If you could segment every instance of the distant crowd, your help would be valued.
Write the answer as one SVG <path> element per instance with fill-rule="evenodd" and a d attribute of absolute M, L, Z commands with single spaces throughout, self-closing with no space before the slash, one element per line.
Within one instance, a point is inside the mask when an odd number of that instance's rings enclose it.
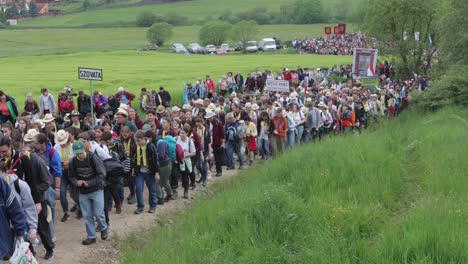
<path fill-rule="evenodd" d="M 293 47 L 300 53 L 322 54 L 331 55 L 352 55 L 355 48 L 377 48 L 381 45 L 385 45 L 387 47 L 389 44 L 379 41 L 375 38 L 371 37 L 370 38 L 366 37 L 364 33 L 348 33 L 341 35 L 332 35 L 325 37 L 298 39 L 293 40 L 292 43 Z"/>
<path fill-rule="evenodd" d="M 105 96 L 98 92 L 88 95 L 80 90 L 76 95 L 70 87 L 66 87 L 57 100 L 46 88 L 41 89 L 38 102 L 31 92 L 20 107 L 13 98 L 0 90 L 0 120 L 2 131 L 0 138 L 0 239 L 0 257 L 10 255 L 14 237 L 33 242 L 37 240 L 37 233 L 46 251 L 45 259 L 53 258 L 55 243 L 63 234 L 55 234 L 55 221 L 66 222 L 74 213 L 77 218 L 84 218 L 87 233 L 81 244 L 88 245 L 95 244 L 98 231 L 102 239 L 107 239 L 112 210 L 120 214 L 125 203 L 136 208 L 134 214 L 154 213 L 157 207 L 180 197 L 188 200 L 190 190 L 207 185 L 212 176 L 221 177 L 224 170 L 242 169 L 262 160 L 268 160 L 299 144 L 308 144 L 336 134 L 359 133 L 371 123 L 396 116 L 407 107 L 409 92 L 416 87 L 426 88 L 426 79 L 390 80 L 384 70 L 379 86 L 373 90 L 362 86 L 357 82 L 338 83 L 328 80 L 336 69 L 298 67 L 292 71 L 286 68 L 275 73 L 269 69 L 261 71 L 257 69 L 245 75 L 228 73 L 215 81 L 209 75 L 184 85 L 183 104 L 174 105 L 170 94 L 162 86 L 158 92 L 141 88 L 137 97 L 136 91 L 120 87 L 115 94 Z M 290 85 L 289 91 L 281 93 L 268 91 L 264 81 L 272 79 L 287 80 Z M 146 184 L 148 199 L 144 199 L 144 184 Z M 60 200 L 61 211 L 54 202 Z M 96 112 L 91 116 L 91 106 Z M 338 52 L 350 52 L 344 49 Z"/>

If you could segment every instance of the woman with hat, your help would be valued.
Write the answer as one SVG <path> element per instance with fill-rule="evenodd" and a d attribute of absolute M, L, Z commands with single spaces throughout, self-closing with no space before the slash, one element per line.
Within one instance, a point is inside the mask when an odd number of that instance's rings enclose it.
<path fill-rule="evenodd" d="M 120 107 L 115 116 L 116 116 L 116 123 L 113 127 L 113 131 L 119 135 L 120 135 L 120 132 L 123 127 L 129 127 L 129 129 L 133 132 L 131 133 L 136 133 L 137 129 L 136 125 L 132 122 L 128 120 L 128 112 L 125 110 L 121 108 Z"/>
<path fill-rule="evenodd" d="M 88 131 L 90 130 L 89 126 L 85 125 L 84 122 L 80 121 L 81 115 L 78 111 L 74 110 L 70 115 L 70 121 L 69 126 L 72 126 L 79 129 L 83 131 Z"/>
<path fill-rule="evenodd" d="M 74 141 L 74 137 L 70 135 L 67 131 L 63 130 L 59 130 L 56 135 L 55 140 L 55 144 L 54 148 L 60 155 L 62 162 L 62 175 L 60 183 L 60 200 L 61 204 L 64 214 L 61 220 L 62 222 L 66 222 L 69 217 L 69 207 L 67 197 L 67 193 L 69 187 L 71 196 L 71 197 L 75 203 L 74 209 L 75 208 L 79 209 L 78 193 L 76 188 L 69 182 L 68 175 L 68 170 L 69 160 L 74 157 L 74 154 L 71 147 Z"/>
<path fill-rule="evenodd" d="M 156 109 L 156 113 L 159 119 L 160 117 L 161 119 L 161 115 L 166 112 L 166 108 L 162 105 L 159 105 Z"/>
<path fill-rule="evenodd" d="M 297 144 L 301 143 L 302 141 L 304 130 L 304 125 L 306 120 L 305 116 L 303 112 L 299 111 L 299 107 L 296 103 L 292 103 L 291 106 L 289 114 L 290 118 L 294 121 L 295 129 L 296 129 L 295 138 L 294 142 Z"/>
<path fill-rule="evenodd" d="M 54 142 L 55 133 L 57 132 L 57 124 L 54 117 L 49 113 L 48 115 L 47 113 L 42 121 L 44 122 L 44 127 L 42 131 L 45 133 L 51 142 Z"/>
<path fill-rule="evenodd" d="M 270 140 L 272 135 L 275 128 L 274 124 L 268 113 L 264 111 L 260 113 L 260 117 L 257 122 L 258 140 L 258 150 L 261 156 L 262 161 L 263 160 L 268 160 L 270 157 L 271 152 L 270 151 Z"/>
<path fill-rule="evenodd" d="M 328 134 L 331 130 L 331 128 L 333 124 L 333 119 L 331 114 L 328 109 L 328 107 L 322 100 L 318 105 L 319 109 L 321 110 L 320 114 L 321 116 L 322 124 L 320 128 L 322 134 Z"/>

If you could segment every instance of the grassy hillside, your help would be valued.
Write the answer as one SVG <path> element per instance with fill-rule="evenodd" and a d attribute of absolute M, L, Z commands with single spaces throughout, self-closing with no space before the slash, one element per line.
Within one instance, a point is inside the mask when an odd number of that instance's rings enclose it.
<path fill-rule="evenodd" d="M 38 29 L 16 30 L 0 30 L 0 57 L 10 56 L 33 55 L 59 54 L 79 52 L 98 51 L 135 50 L 142 47 L 147 44 L 146 35 L 147 28 L 94 28 L 92 29 Z M 259 26 L 259 31 L 256 38 L 258 41 L 262 38 L 275 36 L 283 40 L 291 40 L 297 37 L 306 37 L 319 36 L 323 34 L 323 24 L 314 24 L 312 25 L 265 25 Z M 187 44 L 191 42 L 198 41 L 198 36 L 199 26 L 174 27 L 174 33 L 170 41 L 168 41 L 166 46 L 170 45 L 174 42 L 179 42 Z M 232 39 L 229 43 L 233 43 Z"/>
<path fill-rule="evenodd" d="M 156 14 L 160 14 L 175 13 L 179 15 L 187 17 L 192 23 L 196 23 L 207 20 L 207 18 L 218 18 L 227 8 L 235 12 L 253 9 L 257 6 L 261 6 L 271 10 L 279 11 L 279 7 L 285 4 L 292 3 L 292 0 L 258 0 L 254 1 L 248 0 L 240 0 L 233 2 L 214 0 L 194 0 L 180 2 L 138 6 L 137 7 L 115 8 L 98 10 L 94 10 L 61 16 L 26 20 L 19 23 L 20 26 L 62 27 L 79 27 L 86 26 L 91 27 L 134 26 L 137 14 L 143 11 L 151 11 Z"/>
<path fill-rule="evenodd" d="M 286 67 L 294 68 L 299 65 L 313 67 L 328 66 L 336 64 L 342 64 L 351 63 L 351 56 L 329 56 L 261 53 L 250 55 L 228 56 L 188 55 L 153 52 L 123 51 L 119 52 L 100 52 L 78 53 L 63 55 L 28 56 L 0 58 L 1 89 L 14 96 L 19 102 L 23 102 L 27 92 L 33 91 L 37 97 L 41 87 L 47 87 L 55 94 L 66 85 L 71 85 L 77 90 L 89 90 L 89 81 L 78 80 L 77 71 L 78 66 L 102 68 L 104 72 L 104 82 L 94 82 L 94 88 L 99 90 L 105 94 L 114 93 L 120 85 L 137 94 L 142 86 L 151 89 L 156 89 L 161 85 L 166 86 L 176 100 L 181 101 L 182 82 L 195 82 L 197 77 L 203 77 L 208 73 L 216 80 L 229 71 L 240 71 L 245 74 L 252 71 L 258 66 L 261 70 L 266 68 L 278 71 Z"/>
<path fill-rule="evenodd" d="M 161 263 L 468 263 L 468 217 L 467 194 L 468 184 L 466 180 L 468 143 L 468 109 L 449 109 L 435 114 L 406 113 L 398 119 L 383 123 L 377 128 L 360 135 L 334 138 L 320 144 L 308 145 L 289 152 L 278 159 L 242 173 L 240 177 L 216 186 L 212 196 L 197 200 L 192 209 L 179 213 L 171 224 L 155 228 L 145 241 L 125 241 L 123 263 L 144 263 L 156 260 Z"/>

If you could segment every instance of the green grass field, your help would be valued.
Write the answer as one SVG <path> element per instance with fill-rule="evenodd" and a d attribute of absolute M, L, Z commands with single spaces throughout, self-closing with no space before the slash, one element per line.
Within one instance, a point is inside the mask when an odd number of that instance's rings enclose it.
<path fill-rule="evenodd" d="M 22 104 L 25 98 L 26 92 L 33 91 L 38 99 L 40 87 L 47 87 L 55 94 L 66 85 L 71 85 L 76 90 L 89 90 L 89 81 L 78 80 L 77 67 L 103 68 L 104 82 L 94 82 L 94 87 L 105 94 L 115 93 L 120 85 L 135 93 L 139 93 L 141 87 L 155 89 L 162 85 L 166 87 L 174 96 L 176 102 L 181 103 L 182 82 L 194 82 L 197 77 L 203 77 L 208 73 L 216 80 L 229 71 L 240 71 L 245 74 L 253 71 L 257 66 L 261 69 L 271 69 L 276 72 L 286 67 L 294 68 L 300 65 L 304 67 L 317 67 L 351 63 L 351 56 L 324 56 L 310 55 L 261 53 L 250 55 L 227 56 L 189 55 L 154 52 L 122 51 L 118 52 L 101 52 L 79 53 L 63 55 L 28 56 L 0 58 L 0 72 L 2 72 L 1 89 L 15 97 Z"/>
<path fill-rule="evenodd" d="M 147 44 L 146 35 L 147 28 L 94 28 L 92 29 L 36 29 L 14 30 L 0 30 L 0 57 L 12 56 L 31 55 L 61 54 L 78 52 L 97 51 L 135 50 L 144 46 Z M 323 35 L 323 24 L 315 24 L 311 25 L 265 25 L 259 26 L 259 31 L 256 38 L 258 41 L 262 38 L 275 36 L 283 40 L 291 40 L 295 38 L 313 37 Z M 179 27 L 174 27 L 174 33 L 171 39 L 166 43 L 166 48 L 175 42 L 180 42 L 185 44 L 198 41 L 198 36 L 199 26 L 183 26 Z M 234 40 L 229 40 L 228 43 L 234 44 Z"/>
<path fill-rule="evenodd" d="M 238 177 L 217 185 L 209 193 L 194 202 L 191 208 L 176 215 L 169 220 L 164 218 L 157 220 L 160 226 L 155 228 L 151 234 L 144 233 L 145 239 L 139 238 L 123 241 L 122 263 L 147 263 L 155 260 L 162 263 L 373 263 L 468 263 L 468 217 L 467 194 L 468 184 L 466 180 L 468 141 L 466 136 L 468 129 L 468 109 L 450 109 L 434 114 L 405 113 L 397 119 L 381 123 L 378 129 L 371 129 L 362 135 L 352 135 L 345 137 L 336 137 L 319 144 L 307 145 L 288 152 L 280 158 L 244 172 Z"/>
<path fill-rule="evenodd" d="M 81 27 L 85 26 L 92 27 L 106 27 L 119 26 L 123 25 L 128 26 L 135 25 L 136 15 L 143 11 L 151 11 L 156 14 L 160 14 L 175 13 L 186 17 L 194 24 L 204 21 L 208 18 L 215 19 L 228 9 L 234 12 L 243 11 L 253 9 L 257 6 L 261 6 L 273 11 L 279 11 L 279 7 L 285 4 L 292 3 L 292 0 L 258 0 L 254 1 L 248 0 L 240 0 L 230 3 L 225 1 L 213 0 L 195 0 L 191 1 L 185 1 L 179 2 L 140 6 L 136 7 L 116 8 L 89 11 L 60 16 L 26 20 L 19 23 L 20 26 L 60 27 Z"/>

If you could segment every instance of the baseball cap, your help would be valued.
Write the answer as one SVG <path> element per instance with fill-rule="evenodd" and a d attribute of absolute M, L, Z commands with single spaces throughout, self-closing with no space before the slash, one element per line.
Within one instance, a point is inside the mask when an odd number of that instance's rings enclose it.
<path fill-rule="evenodd" d="M 75 155 L 85 152 L 84 147 L 84 143 L 82 141 L 78 140 L 79 141 L 75 141 L 72 146 L 73 152 Z"/>

